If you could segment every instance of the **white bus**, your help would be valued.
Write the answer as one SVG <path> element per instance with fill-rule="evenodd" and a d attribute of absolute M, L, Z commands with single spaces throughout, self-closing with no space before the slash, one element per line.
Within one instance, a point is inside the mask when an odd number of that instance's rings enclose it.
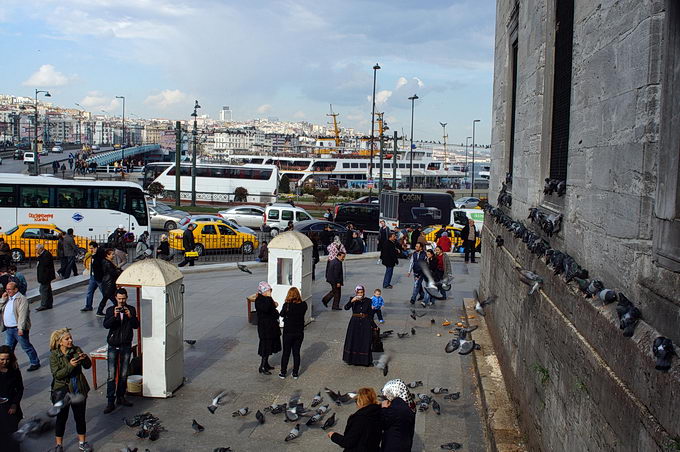
<path fill-rule="evenodd" d="M 0 226 L 3 232 L 20 224 L 54 224 L 62 230 L 73 228 L 76 235 L 97 238 L 109 235 L 120 223 L 130 232 L 137 236 L 144 231 L 150 231 L 148 210 L 144 193 L 139 185 L 131 182 L 111 181 L 66 180 L 46 175 L 32 176 L 6 173 L 0 175 Z"/>
<path fill-rule="evenodd" d="M 270 202 L 275 201 L 278 187 L 278 168 L 274 165 L 245 164 L 241 165 L 213 164 L 197 164 L 196 171 L 196 199 L 208 201 L 233 201 L 235 190 L 239 187 L 245 187 L 248 192 L 247 202 Z M 181 199 L 191 199 L 191 163 L 182 163 L 180 175 L 180 193 Z M 171 165 L 154 180 L 163 185 L 168 196 L 173 196 L 175 189 L 175 163 Z"/>

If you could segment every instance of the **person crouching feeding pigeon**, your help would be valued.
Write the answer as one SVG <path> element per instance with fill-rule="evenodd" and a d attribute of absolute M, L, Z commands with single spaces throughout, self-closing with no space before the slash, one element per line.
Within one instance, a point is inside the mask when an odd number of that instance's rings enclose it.
<path fill-rule="evenodd" d="M 381 410 L 380 405 L 378 405 L 376 393 L 372 388 L 363 387 L 359 389 L 355 400 L 358 410 L 348 418 L 344 434 L 331 431 L 327 435 L 332 441 L 342 447 L 346 451 L 354 451 L 377 452 L 380 450 L 381 433 Z"/>
<path fill-rule="evenodd" d="M 135 308 L 126 303 L 128 296 L 127 291 L 123 288 L 119 288 L 115 294 L 116 305 L 108 308 L 102 325 L 109 330 L 107 338 L 108 347 L 107 354 L 108 369 L 107 388 L 107 396 L 108 402 L 103 414 L 111 413 L 115 409 L 114 399 L 119 406 L 133 406 L 130 402 L 125 399 L 127 384 L 128 369 L 130 360 L 134 330 L 139 327 L 139 321 L 137 317 Z M 116 385 L 116 375 L 118 375 L 118 384 Z"/>
<path fill-rule="evenodd" d="M 278 321 L 279 317 L 279 312 L 277 311 L 278 303 L 273 300 L 272 296 L 272 287 L 265 281 L 258 283 L 258 294 L 255 302 L 255 306 L 257 314 L 257 322 L 259 341 L 258 354 L 261 358 L 261 363 L 258 370 L 260 374 L 271 375 L 270 370 L 275 368 L 269 364 L 268 359 L 270 355 L 281 351 L 281 332 Z"/>

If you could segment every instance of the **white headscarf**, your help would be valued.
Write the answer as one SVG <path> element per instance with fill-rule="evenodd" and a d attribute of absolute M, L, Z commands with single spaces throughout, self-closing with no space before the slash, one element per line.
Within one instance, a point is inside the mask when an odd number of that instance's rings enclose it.
<path fill-rule="evenodd" d="M 387 382 L 382 389 L 382 393 L 390 402 L 396 398 L 400 398 L 409 405 L 410 409 L 415 409 L 415 404 L 413 396 L 406 385 L 402 380 L 398 379 L 394 379 Z"/>

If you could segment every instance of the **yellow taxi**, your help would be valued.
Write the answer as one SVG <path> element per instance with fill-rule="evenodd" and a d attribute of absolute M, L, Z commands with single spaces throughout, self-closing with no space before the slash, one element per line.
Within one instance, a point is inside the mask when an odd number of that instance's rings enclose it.
<path fill-rule="evenodd" d="M 217 221 L 208 221 L 206 222 L 195 222 L 196 227 L 193 231 L 195 246 L 195 250 L 199 255 L 203 255 L 207 250 L 230 249 L 238 249 L 244 254 L 252 254 L 259 245 L 257 238 L 254 234 L 244 233 L 225 224 Z M 169 231 L 169 239 L 170 247 L 176 250 L 184 251 L 182 236 L 188 224 L 180 229 L 176 229 Z"/>
<path fill-rule="evenodd" d="M 424 229 L 422 232 L 428 242 L 436 242 L 441 236 L 443 232 L 446 232 L 451 241 L 452 247 L 452 251 L 457 251 L 455 250 L 463 245 L 463 239 L 461 236 L 462 226 L 450 225 L 445 226 L 439 225 L 431 225 Z M 475 245 L 476 249 L 479 249 L 481 241 L 479 236 L 477 236 Z"/>
<path fill-rule="evenodd" d="M 56 259 L 59 234 L 65 232 L 53 224 L 22 224 L 10 229 L 0 236 L 9 246 L 11 251 L 11 255 L 14 262 L 21 262 L 28 258 L 33 258 L 37 257 L 36 250 L 36 244 L 42 244 Z M 75 241 L 78 248 L 76 256 L 77 260 L 82 260 L 87 250 L 89 241 L 86 237 L 75 236 Z"/>

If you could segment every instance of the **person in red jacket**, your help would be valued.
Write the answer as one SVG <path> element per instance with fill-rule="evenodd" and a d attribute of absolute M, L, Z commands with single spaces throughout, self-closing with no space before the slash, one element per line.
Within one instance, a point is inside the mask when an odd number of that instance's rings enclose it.
<path fill-rule="evenodd" d="M 441 247 L 441 248 L 443 252 L 450 252 L 451 250 L 451 241 L 449 237 L 448 236 L 447 232 L 443 232 L 441 236 L 437 241 L 437 246 Z"/>

